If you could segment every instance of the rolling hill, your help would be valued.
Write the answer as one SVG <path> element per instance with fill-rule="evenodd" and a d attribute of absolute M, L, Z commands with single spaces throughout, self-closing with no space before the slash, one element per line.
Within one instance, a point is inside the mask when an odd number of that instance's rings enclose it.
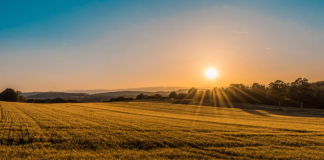
<path fill-rule="evenodd" d="M 123 102 L 105 103 L 39 104 L 0 102 L 1 119 L 0 124 L 0 159 L 319 159 L 323 158 L 324 134 L 324 118 L 323 114 L 314 115 L 309 113 L 255 108 L 251 105 L 234 105 L 227 107 L 217 107 L 154 102 Z"/>

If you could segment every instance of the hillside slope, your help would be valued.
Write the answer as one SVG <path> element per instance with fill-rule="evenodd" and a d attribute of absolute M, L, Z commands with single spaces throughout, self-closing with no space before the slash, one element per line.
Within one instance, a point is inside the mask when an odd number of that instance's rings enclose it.
<path fill-rule="evenodd" d="M 0 102 L 1 119 L 0 124 L 0 159 L 10 158 L 17 159 L 37 159 L 41 158 L 48 159 L 88 159 L 92 158 L 99 159 L 175 159 L 209 159 L 213 158 L 230 159 L 288 159 L 319 159 L 323 156 L 324 136 L 324 117 L 320 115 L 313 115 L 300 112 L 287 112 L 272 110 L 261 110 L 250 108 L 217 107 L 151 102 L 90 103 L 62 104 L 35 104 Z"/>

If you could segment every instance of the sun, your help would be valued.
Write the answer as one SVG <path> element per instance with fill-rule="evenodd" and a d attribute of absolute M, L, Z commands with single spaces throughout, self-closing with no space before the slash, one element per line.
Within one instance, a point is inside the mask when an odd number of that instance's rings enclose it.
<path fill-rule="evenodd" d="M 205 73 L 207 77 L 207 78 L 212 79 L 213 79 L 218 75 L 216 70 L 212 68 L 209 68 L 209 69 L 205 71 Z"/>

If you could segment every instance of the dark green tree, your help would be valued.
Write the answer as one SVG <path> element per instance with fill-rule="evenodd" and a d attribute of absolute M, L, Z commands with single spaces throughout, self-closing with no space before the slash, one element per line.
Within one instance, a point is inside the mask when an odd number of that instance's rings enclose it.
<path fill-rule="evenodd" d="M 212 91 L 210 90 L 206 90 L 204 95 L 204 99 L 212 99 Z"/>
<path fill-rule="evenodd" d="M 180 99 L 186 99 L 187 98 L 187 94 L 185 93 L 178 93 L 177 97 L 175 98 Z"/>
<path fill-rule="evenodd" d="M 279 103 L 279 107 L 281 107 L 281 102 L 287 97 L 288 91 L 288 87 L 289 85 L 283 81 L 279 80 L 274 81 L 276 82 L 271 82 L 269 85 L 269 89 L 266 94 L 268 98 L 269 98 L 278 102 Z"/>
<path fill-rule="evenodd" d="M 51 103 L 66 103 L 69 101 L 61 98 L 55 98 L 51 100 Z"/>
<path fill-rule="evenodd" d="M 145 99 L 146 95 L 145 96 L 142 92 L 141 94 L 137 95 L 136 99 Z"/>
<path fill-rule="evenodd" d="M 22 93 L 18 91 L 13 90 L 15 89 L 8 88 L 6 89 L 1 93 L 0 94 L 0 100 L 3 101 L 16 102 L 20 102 L 20 97 L 19 93 Z"/>
<path fill-rule="evenodd" d="M 293 100 L 299 101 L 301 104 L 301 108 L 303 108 L 303 104 L 304 102 L 307 103 L 311 101 L 315 96 L 315 92 L 311 85 L 308 81 L 308 79 L 304 78 L 299 78 L 292 82 L 291 85 L 289 92 L 290 98 Z"/>
<path fill-rule="evenodd" d="M 242 84 L 230 84 L 230 87 L 232 87 L 236 89 L 241 89 L 242 90 L 246 89 L 246 86 Z"/>
<path fill-rule="evenodd" d="M 19 98 L 20 102 L 25 102 L 26 100 L 24 96 L 23 96 L 21 91 L 17 91 Z"/>
<path fill-rule="evenodd" d="M 169 98 L 175 98 L 173 99 L 177 98 L 178 94 L 174 91 L 170 93 Z"/>
<path fill-rule="evenodd" d="M 263 85 L 258 84 L 260 83 L 254 83 L 251 88 L 251 91 L 254 93 L 259 94 L 265 96 L 266 94 L 266 87 Z"/>
<path fill-rule="evenodd" d="M 189 99 L 193 99 L 196 95 L 198 91 L 196 88 L 192 87 L 188 92 L 188 94 L 187 98 Z"/>
<path fill-rule="evenodd" d="M 162 95 L 158 94 L 155 94 L 154 97 L 154 99 L 162 99 Z"/>

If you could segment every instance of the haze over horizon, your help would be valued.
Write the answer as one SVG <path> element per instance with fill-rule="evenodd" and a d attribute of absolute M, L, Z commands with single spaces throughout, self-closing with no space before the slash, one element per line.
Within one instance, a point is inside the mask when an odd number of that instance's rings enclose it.
<path fill-rule="evenodd" d="M 29 1 L 18 0 L 1 2 L 0 12 L 0 91 L 10 87 L 24 92 L 41 91 L 54 91 L 75 90 L 136 88 L 160 86 L 201 87 L 209 86 L 220 87 L 235 83 L 251 84 L 255 82 L 266 84 L 279 79 L 289 83 L 299 77 L 308 78 L 310 82 L 324 80 L 324 44 L 324 1 L 316 0 L 308 2 L 299 0 L 293 1 L 281 1 L 277 0 L 269 1 L 207 0 L 199 1 L 191 0 L 167 1 L 126 1 L 90 0 L 66 1 L 60 0 L 50 1 L 33 0 Z M 219 73 L 215 79 L 207 79 L 204 73 L 209 68 L 214 68 Z"/>

